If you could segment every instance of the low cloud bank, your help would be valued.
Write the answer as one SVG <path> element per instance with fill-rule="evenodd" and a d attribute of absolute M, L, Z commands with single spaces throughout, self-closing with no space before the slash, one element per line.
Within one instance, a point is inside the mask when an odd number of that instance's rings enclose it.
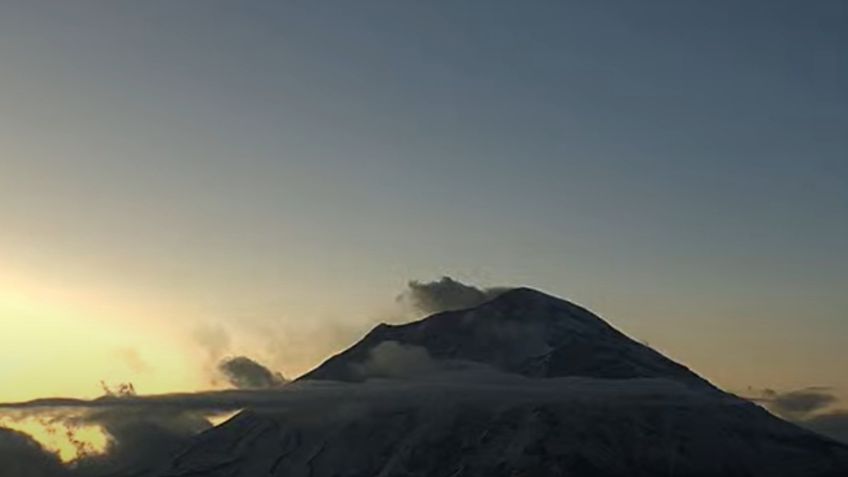
<path fill-rule="evenodd" d="M 286 383 L 283 377 L 244 355 L 219 361 L 217 370 L 236 389 L 193 393 L 139 396 L 131 382 L 110 386 L 101 382 L 105 395 L 92 401 L 60 398 L 38 400 L 22 403 L 0 404 L 0 464 L 0 477 L 96 477 L 120 474 L 128 470 L 146 467 L 182 448 L 197 434 L 212 427 L 211 418 L 217 415 L 228 414 L 246 407 L 267 405 L 275 401 L 278 388 Z M 62 432 L 77 450 L 78 458 L 67 465 L 27 434 L 2 427 L 3 422 L 12 426 L 28 420 L 44 424 L 48 432 Z M 77 429 L 98 426 L 109 439 L 103 453 L 90 451 L 78 437 Z"/>
<path fill-rule="evenodd" d="M 48 424 L 51 429 L 64 429 L 73 444 L 77 439 L 76 430 L 88 426 L 97 426 L 109 437 L 105 452 L 82 452 L 75 461 L 63 465 L 56 455 L 45 449 L 28 435 L 0 427 L 0 477 L 96 477 L 121 474 L 128 470 L 146 467 L 182 448 L 197 434 L 212 427 L 211 418 L 257 404 L 261 406 L 274 400 L 271 390 L 228 390 L 182 394 L 148 396 L 130 395 L 108 395 L 91 401 L 71 399 L 44 399 L 20 403 L 0 404 L 0 415 L 7 426 L 28 420 Z M 5 462 L 18 462 L 17 466 L 9 467 Z"/>
<path fill-rule="evenodd" d="M 538 380 L 501 372 L 483 365 L 459 366 L 433 359 L 425 349 L 387 341 L 372 350 L 361 371 L 372 379 L 356 384 L 321 381 L 301 381 L 270 388 L 230 390 L 148 396 L 130 395 L 106 396 L 92 401 L 69 399 L 46 399 L 14 404 L 0 404 L 0 415 L 24 417 L 37 415 L 52 422 L 63 422 L 70 428 L 80 425 L 100 425 L 111 438 L 107 454 L 83 459 L 69 467 L 61 465 L 55 457 L 26 435 L 0 429 L 0 462 L 17 462 L 15 470 L 0 469 L 0 477 L 97 477 L 122 474 L 126 470 L 150 465 L 184 447 L 194 435 L 211 427 L 210 416 L 229 414 L 244 408 L 280 412 L 300 412 L 305 409 L 333 409 L 341 405 L 383 406 L 398 402 L 431 403 L 437 398 L 472 399 L 476 402 L 534 402 L 540 399 L 546 402 L 637 402 L 663 396 L 675 403 L 687 402 L 697 407 L 699 401 L 713 398 L 675 382 L 659 380 L 637 380 L 620 387 L 616 381 L 573 377 Z M 816 408 L 800 424 L 837 439 L 848 439 L 848 412 L 807 405 L 800 409 Z M 778 392 L 772 392 L 763 403 L 782 402 Z"/>

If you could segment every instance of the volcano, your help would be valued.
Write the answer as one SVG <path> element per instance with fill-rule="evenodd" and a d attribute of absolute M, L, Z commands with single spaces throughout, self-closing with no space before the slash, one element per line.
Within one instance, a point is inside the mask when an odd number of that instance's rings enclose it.
<path fill-rule="evenodd" d="M 356 344 L 280 390 L 273 406 L 247 409 L 225 423 L 196 437 L 186 449 L 141 475 L 153 477 L 224 476 L 285 476 L 336 477 L 447 476 L 706 477 L 843 477 L 848 475 L 848 447 L 779 419 L 753 403 L 723 391 L 684 366 L 621 333 L 593 313 L 573 303 L 530 289 L 518 287 L 474 308 L 444 312 L 404 325 L 379 325 Z"/>

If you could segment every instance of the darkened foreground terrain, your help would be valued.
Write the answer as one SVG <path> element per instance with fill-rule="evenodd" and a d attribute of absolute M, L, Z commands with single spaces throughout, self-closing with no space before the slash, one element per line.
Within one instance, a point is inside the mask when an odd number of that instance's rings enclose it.
<path fill-rule="evenodd" d="M 187 448 L 149 469 L 131 472 L 145 477 L 236 476 L 388 477 L 393 476 L 600 476 L 819 477 L 848 475 L 848 447 L 778 419 L 755 404 L 722 391 L 683 366 L 620 333 L 594 314 L 569 302 L 530 289 L 513 289 L 475 308 L 440 313 L 420 321 L 400 326 L 380 325 L 352 347 L 277 392 L 272 404 L 248 409 L 222 425 L 196 437 Z"/>

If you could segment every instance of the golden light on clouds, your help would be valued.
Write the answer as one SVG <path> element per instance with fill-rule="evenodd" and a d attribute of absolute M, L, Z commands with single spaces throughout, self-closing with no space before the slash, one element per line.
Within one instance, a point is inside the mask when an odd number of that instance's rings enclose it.
<path fill-rule="evenodd" d="M 107 450 L 109 442 L 109 436 L 97 425 L 83 424 L 70 426 L 63 421 L 54 420 L 47 417 L 30 416 L 18 419 L 0 415 L 0 426 L 28 434 L 46 450 L 55 454 L 65 463 L 71 462 L 80 458 L 104 454 Z"/>

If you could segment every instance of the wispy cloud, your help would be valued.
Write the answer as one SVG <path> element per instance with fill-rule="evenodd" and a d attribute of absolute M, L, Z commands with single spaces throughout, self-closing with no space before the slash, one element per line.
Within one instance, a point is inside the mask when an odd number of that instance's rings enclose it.
<path fill-rule="evenodd" d="M 236 356 L 238 357 L 227 358 L 221 361 L 218 365 L 218 369 L 234 387 L 242 389 L 254 389 L 269 388 L 278 386 L 285 382 L 285 378 L 279 372 L 273 372 L 261 364 L 245 356 Z"/>
<path fill-rule="evenodd" d="M 795 390 L 781 391 L 770 389 L 762 389 L 753 396 L 749 396 L 750 399 L 761 404 L 777 415 L 792 422 L 837 440 L 848 443 L 848 410 L 836 408 L 840 401 L 832 388 L 824 386 L 813 386 Z"/>

